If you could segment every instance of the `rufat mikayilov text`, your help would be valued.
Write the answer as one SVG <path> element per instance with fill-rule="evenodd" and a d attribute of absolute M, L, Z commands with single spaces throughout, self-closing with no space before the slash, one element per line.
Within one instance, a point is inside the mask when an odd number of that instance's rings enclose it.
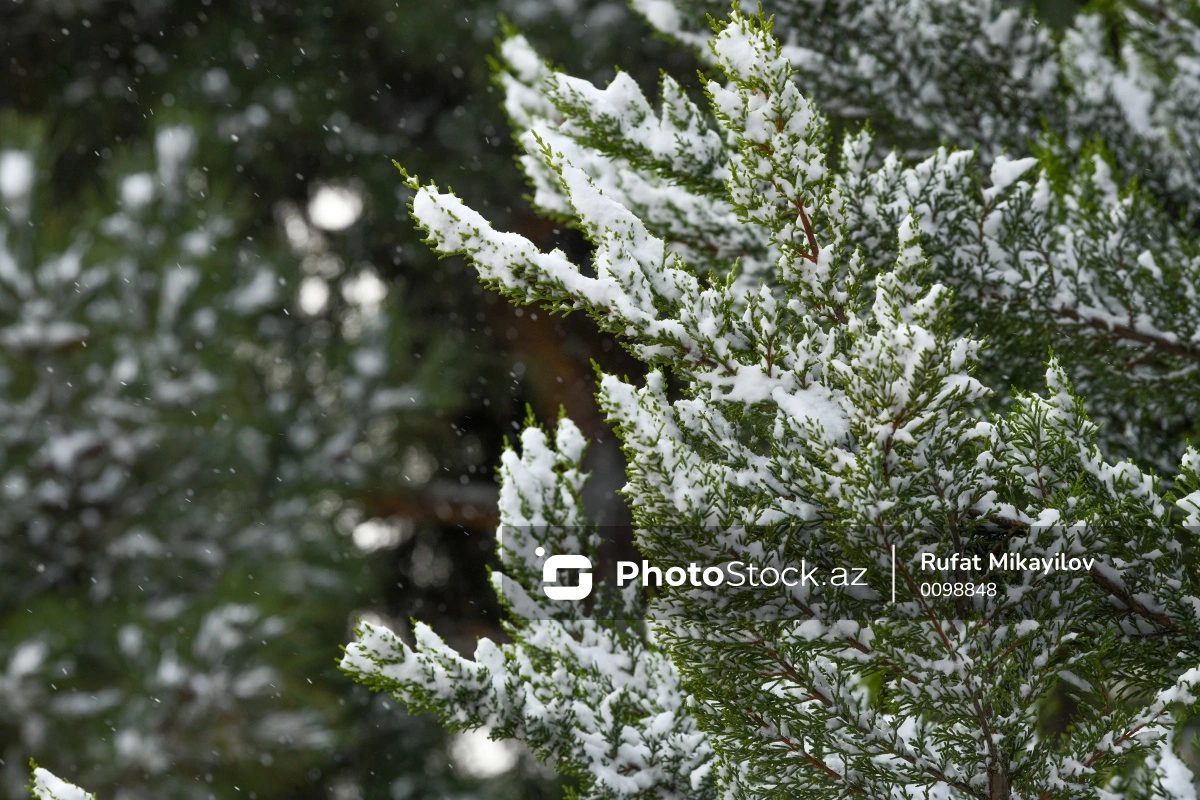
<path fill-rule="evenodd" d="M 1068 555 L 1061 553 L 1051 556 L 1025 556 L 1015 553 L 989 554 L 986 558 L 979 554 L 968 555 L 962 554 L 955 554 L 948 556 L 938 556 L 933 553 L 921 553 L 919 561 L 920 570 L 944 573 L 959 571 L 972 571 L 982 573 L 985 569 L 989 572 L 1007 571 L 1012 572 L 1039 572 L 1046 574 L 1053 572 L 1067 572 L 1090 571 L 1095 563 L 1095 558 Z"/>

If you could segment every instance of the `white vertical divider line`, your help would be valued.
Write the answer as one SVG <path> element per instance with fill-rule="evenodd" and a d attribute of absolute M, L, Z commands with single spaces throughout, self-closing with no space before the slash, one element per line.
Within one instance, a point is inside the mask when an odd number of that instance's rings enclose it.
<path fill-rule="evenodd" d="M 891 545 L 891 604 L 894 605 L 896 601 L 896 552 L 895 545 Z"/>

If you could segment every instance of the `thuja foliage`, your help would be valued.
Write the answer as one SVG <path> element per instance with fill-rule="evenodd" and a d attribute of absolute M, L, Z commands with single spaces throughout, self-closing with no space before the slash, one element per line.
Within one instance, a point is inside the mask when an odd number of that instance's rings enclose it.
<path fill-rule="evenodd" d="M 897 220 L 911 207 L 927 237 L 922 246 L 937 276 L 956 290 L 955 326 L 960 332 L 985 331 L 990 343 L 981 353 L 981 374 L 1004 402 L 1010 385 L 1033 391 L 1049 345 L 1058 354 L 1098 423 L 1101 449 L 1171 474 L 1200 418 L 1192 370 L 1200 356 L 1195 337 L 1195 297 L 1188 289 L 1194 261 L 1200 162 L 1194 158 L 1200 100 L 1200 20 L 1194 3 L 1177 0 L 1098 3 L 1057 34 L 1017 3 L 944 0 L 850 0 L 836 4 L 807 0 L 764 3 L 801 92 L 816 102 L 838 130 L 855 131 L 866 121 L 877 137 L 858 153 L 875 155 L 878 204 L 863 208 L 857 242 L 874 270 L 890 262 Z M 1036 156 L 1054 201 L 1043 207 L 1035 198 L 1003 208 L 962 202 L 962 196 L 1000 153 Z M 633 5 L 665 34 L 709 54 L 706 14 L 721 18 L 728 8 L 723 0 L 633 0 Z M 999 214 L 1021 215 L 1006 226 L 1037 228 L 999 238 L 993 235 Z M 1008 254 L 974 258 L 982 243 Z M 831 150 L 830 156 L 848 173 L 855 164 Z M 957 248 L 967 241 L 977 242 L 967 254 Z"/>
<path fill-rule="evenodd" d="M 1142 4 L 1119 19 L 1120 53 L 1108 52 L 1103 19 L 1085 16 L 1058 42 L 1015 8 L 935 2 L 794 3 L 773 20 L 736 11 L 705 36 L 681 22 L 695 3 L 640 2 L 652 23 L 707 50 L 714 70 L 703 82 L 707 110 L 675 78 L 663 77 L 657 107 L 622 73 L 603 89 L 553 71 L 515 33 L 502 44 L 501 80 L 538 208 L 581 229 L 595 248 L 588 267 L 495 228 L 450 193 L 406 174 L 414 216 L 438 253 L 466 255 L 487 283 L 518 302 L 587 313 L 650 367 L 641 383 L 601 374 L 598 397 L 626 447 L 629 499 L 643 556 L 709 563 L 756 558 L 867 566 L 869 587 L 853 596 L 820 586 L 781 589 L 748 602 L 664 588 L 648 602 L 629 587 L 610 594 L 604 614 L 544 597 L 531 534 L 551 552 L 595 552 L 598 541 L 579 508 L 583 440 L 570 420 L 528 428 L 501 464 L 502 549 L 509 558 L 510 643 L 484 642 L 466 659 L 421 625 L 411 647 L 386 628 L 363 624 L 342 665 L 352 676 L 460 727 L 523 739 L 593 797 L 1007 797 L 1194 796 L 1172 739 L 1194 700 L 1200 619 L 1187 549 L 1200 516 L 1200 455 L 1186 443 L 1196 421 L 1196 236 L 1190 220 L 1195 183 L 1178 163 L 1194 139 L 1185 106 L 1200 36 L 1185 4 Z M 1091 567 L 1069 576 L 1032 570 L 1001 578 L 995 597 L 922 597 L 922 554 L 1094 557 Z M 1040 361 L 1037 392 L 1000 381 Z M 901 592 L 888 603 L 892 553 Z M 836 115 L 838 137 L 817 102 Z"/>

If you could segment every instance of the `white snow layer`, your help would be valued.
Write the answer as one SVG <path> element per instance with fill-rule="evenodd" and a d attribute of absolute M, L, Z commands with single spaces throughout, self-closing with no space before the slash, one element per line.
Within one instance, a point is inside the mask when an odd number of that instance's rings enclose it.
<path fill-rule="evenodd" d="M 39 800 L 96 800 L 94 795 L 57 777 L 43 768 L 37 768 L 34 772 L 34 783 L 32 788 L 33 796 Z"/>
<path fill-rule="evenodd" d="M 1037 164 L 1037 159 L 1032 157 L 1017 159 L 1010 159 L 1005 156 L 1001 155 L 996 157 L 991 169 L 990 175 L 993 185 L 984 191 L 984 201 L 990 203 L 1029 170 Z"/>

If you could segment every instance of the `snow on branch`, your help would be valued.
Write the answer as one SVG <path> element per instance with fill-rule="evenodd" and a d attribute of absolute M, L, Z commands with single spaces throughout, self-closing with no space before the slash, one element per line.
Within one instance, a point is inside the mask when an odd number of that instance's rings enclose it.
<path fill-rule="evenodd" d="M 842 31 L 826 52 L 805 52 L 796 11 L 771 18 L 734 11 L 703 38 L 720 77 L 706 79 L 707 116 L 666 78 L 657 109 L 625 74 L 602 89 L 555 73 L 517 36 L 502 44 L 501 78 L 538 206 L 585 234 L 593 247 L 588 265 L 493 227 L 451 194 L 408 177 L 414 217 L 438 253 L 469 258 L 485 281 L 516 301 L 589 314 L 649 367 L 644 381 L 601 374 L 598 399 L 626 449 L 627 496 L 645 563 L 860 565 L 864 583 L 847 592 L 820 581 L 743 595 L 603 583 L 591 587 L 631 625 L 587 614 L 601 605 L 555 605 L 538 566 L 546 553 L 599 553 L 579 505 L 581 437 L 565 418 L 552 435 L 533 422 L 502 460 L 500 551 L 505 564 L 493 583 L 512 614 L 511 644 L 481 643 L 473 661 L 452 652 L 425 626 L 411 646 L 380 627 L 364 625 L 342 664 L 352 675 L 460 728 L 484 725 L 522 739 L 581 779 L 582 796 L 925 797 L 1092 797 L 1115 791 L 1143 765 L 1145 785 L 1179 784 L 1177 764 L 1160 743 L 1178 708 L 1192 703 L 1190 666 L 1200 662 L 1200 607 L 1185 546 L 1200 515 L 1200 461 L 1160 430 L 1144 452 L 1153 463 L 1181 464 L 1172 494 L 1146 464 L 1110 456 L 1125 432 L 1194 420 L 1198 247 L 1163 199 L 1116 175 L 1109 153 L 1047 138 L 1035 157 L 1008 156 L 1056 113 L 1051 39 L 1014 8 L 884 0 L 843 4 L 844 18 L 814 15 L 808 30 Z M 931 70 L 855 84 L 870 69 L 916 67 L 890 43 L 847 66 L 847 19 L 939 56 Z M 850 86 L 888 122 L 878 133 L 847 131 L 835 148 L 821 105 L 843 121 L 854 111 L 829 96 L 829 85 Z M 1074 711 L 1062 743 L 1042 731 L 1039 714 L 1068 697 Z M 672 26 L 683 1 L 641 3 L 648 16 Z M 932 129 L 975 151 L 903 143 Z M 1129 400 L 1132 389 L 1155 392 L 1146 412 Z M 931 21 L 936 38 L 904 28 L 903 21 Z M 948 566 L 936 594 L 928 573 L 938 561 Z M 997 79 L 1012 86 L 988 100 Z"/>
<path fill-rule="evenodd" d="M 47 770 L 34 765 L 33 776 L 33 782 L 30 787 L 30 791 L 37 800 L 95 800 L 95 795 L 59 778 Z"/>

